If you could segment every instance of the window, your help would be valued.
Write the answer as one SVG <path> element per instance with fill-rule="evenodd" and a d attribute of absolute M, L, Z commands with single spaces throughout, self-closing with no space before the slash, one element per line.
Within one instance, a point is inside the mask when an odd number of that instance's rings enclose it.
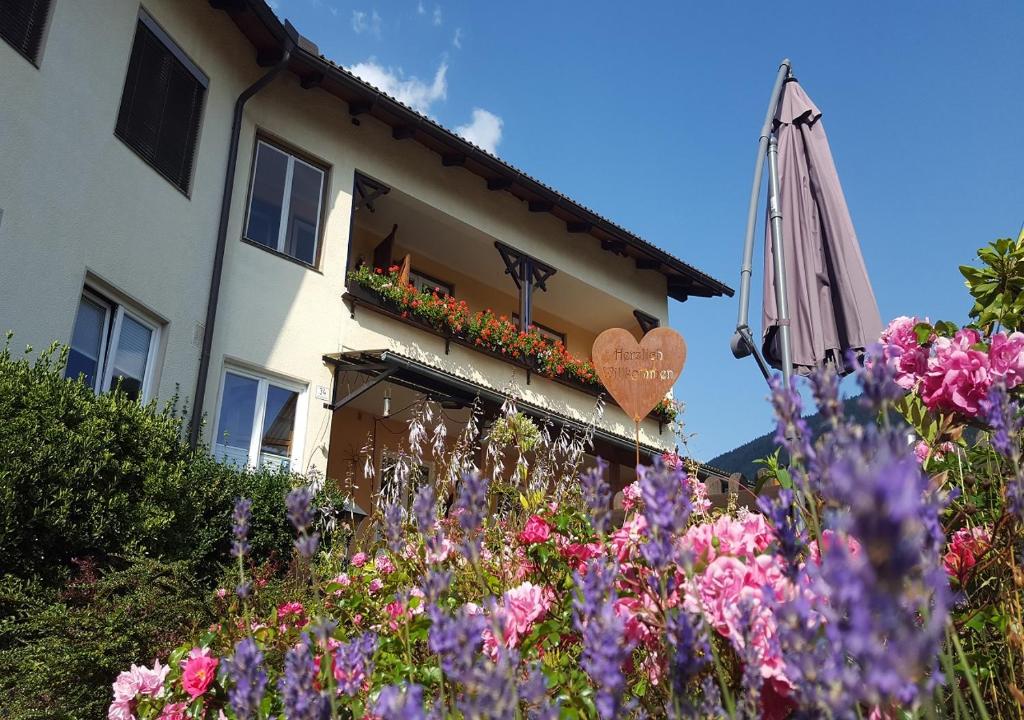
<path fill-rule="evenodd" d="M 410 270 L 408 280 L 420 292 L 430 294 L 437 291 L 440 296 L 445 297 L 453 295 L 453 285 L 439 280 L 428 275 L 415 270 Z"/>
<path fill-rule="evenodd" d="M 196 147 L 208 78 L 184 54 L 145 11 L 140 11 L 115 130 L 115 134 L 144 160 L 183 192 L 189 194 Z"/>
<path fill-rule="evenodd" d="M 564 345 L 566 341 L 566 337 L 565 333 L 560 332 L 537 322 L 533 322 L 532 325 L 537 332 L 544 338 L 553 343 L 557 341 Z M 519 317 L 518 313 L 513 313 L 512 320 L 515 324 L 519 325 Z"/>
<path fill-rule="evenodd" d="M 242 466 L 288 469 L 299 464 L 301 460 L 301 449 L 297 440 L 302 419 L 305 415 L 305 388 L 238 369 L 230 369 L 225 372 L 214 442 L 214 454 L 217 459 Z"/>
<path fill-rule="evenodd" d="M 325 171 L 263 140 L 258 140 L 251 185 L 248 213 L 244 236 L 248 240 L 289 256 L 308 265 L 315 265 L 319 238 Z"/>
<path fill-rule="evenodd" d="M 82 295 L 74 326 L 65 375 L 70 378 L 80 378 L 98 393 L 118 387 L 132 399 L 146 401 L 150 396 L 150 388 L 159 330 L 156 324 L 143 318 L 141 314 L 114 303 L 89 289 Z"/>
<path fill-rule="evenodd" d="M 32 63 L 38 65 L 43 36 L 50 11 L 51 0 L 6 0 L 0 4 L 0 36 L 22 55 Z"/>

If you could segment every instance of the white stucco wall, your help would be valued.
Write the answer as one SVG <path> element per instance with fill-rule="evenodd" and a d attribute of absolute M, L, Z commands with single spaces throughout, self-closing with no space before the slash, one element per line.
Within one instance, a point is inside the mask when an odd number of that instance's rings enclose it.
<path fill-rule="evenodd" d="M 210 10 L 207 3 L 172 0 L 146 0 L 146 9 L 209 78 L 190 200 L 113 135 L 140 5 L 130 0 L 56 1 L 38 69 L 0 40 L 0 300 L 0 331 L 15 330 L 15 348 L 30 344 L 39 348 L 54 341 L 69 342 L 86 272 L 90 272 L 164 320 L 158 390 L 161 400 L 170 397 L 180 383 L 183 399 L 192 395 L 200 350 L 192 344 L 195 325 L 204 319 L 234 97 L 255 72 L 251 49 L 221 41 L 236 31 L 225 14 Z"/>
<path fill-rule="evenodd" d="M 265 71 L 254 63 L 254 50 L 225 13 L 212 10 L 204 0 L 146 0 L 146 9 L 209 78 L 190 199 L 144 162 L 113 134 L 139 7 L 130 0 L 56 1 L 38 69 L 0 41 L 0 331 L 14 329 L 16 346 L 69 342 L 86 273 L 92 274 L 165 321 L 158 367 L 158 397 L 167 400 L 180 385 L 182 399 L 191 399 L 200 357 L 193 337 L 205 314 L 233 105 L 238 93 Z M 563 223 L 544 213 L 532 213 L 508 193 L 487 191 L 483 180 L 460 168 L 443 168 L 438 156 L 410 140 L 394 141 L 388 128 L 365 116 L 358 127 L 351 123 L 346 105 L 320 90 L 302 90 L 296 77 L 285 73 L 249 103 L 242 130 L 219 310 L 205 401 L 207 441 L 212 438 L 226 361 L 262 369 L 308 386 L 301 469 L 326 468 L 331 417 L 314 395 L 317 385 L 331 386 L 331 372 L 322 362 L 322 354 L 357 349 L 393 348 L 495 389 L 503 389 L 514 375 L 524 399 L 584 421 L 593 411 L 594 397 L 535 376 L 527 386 L 521 369 L 455 346 L 446 357 L 441 340 L 397 322 L 362 311 L 353 321 L 343 300 L 354 172 L 365 172 L 493 237 L 522 250 L 668 323 L 664 278 L 655 272 L 636 270 L 632 261 L 604 252 L 592 237 L 567 234 Z M 328 207 L 318 270 L 304 267 L 241 241 L 256 128 L 280 137 L 330 165 L 327 189 Z M 628 438 L 633 426 L 617 408 L 608 408 L 602 425 Z M 644 440 L 657 446 L 670 440 L 651 420 L 644 423 Z M 565 307 L 565 318 L 587 312 L 587 307 Z"/>

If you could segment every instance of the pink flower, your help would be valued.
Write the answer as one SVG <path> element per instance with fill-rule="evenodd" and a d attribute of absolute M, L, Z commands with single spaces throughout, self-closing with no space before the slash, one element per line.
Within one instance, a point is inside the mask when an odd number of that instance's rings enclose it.
<path fill-rule="evenodd" d="M 990 371 L 988 354 L 973 347 L 982 341 L 979 333 L 970 327 L 958 330 L 952 340 L 940 337 L 934 341 L 935 355 L 928 360 L 928 369 L 923 378 L 921 390 L 921 396 L 926 406 L 932 409 L 957 411 L 969 416 L 976 416 L 979 410 L 979 403 L 986 396 L 994 376 Z"/>
<path fill-rule="evenodd" d="M 963 528 L 955 532 L 950 540 L 947 552 L 943 560 L 944 567 L 948 575 L 958 581 L 962 587 L 969 578 L 970 571 L 976 564 L 977 558 L 987 550 L 991 543 L 991 536 L 988 527 L 979 526 L 974 528 Z"/>
<path fill-rule="evenodd" d="M 156 660 L 152 669 L 145 667 L 138 667 L 139 684 L 138 693 L 155 697 L 162 693 L 165 679 L 170 669 L 168 665 L 161 666 L 159 660 Z M 135 671 L 136 667 L 133 665 L 131 670 Z"/>
<path fill-rule="evenodd" d="M 442 537 L 441 541 L 436 550 L 428 549 L 426 553 L 426 560 L 430 563 L 441 563 L 447 560 L 454 548 L 453 543 L 446 537 Z"/>
<path fill-rule="evenodd" d="M 581 543 L 569 543 L 559 548 L 559 552 L 568 562 L 571 568 L 585 574 L 588 560 L 600 556 L 603 551 L 601 545 L 597 543 L 579 544 Z"/>
<path fill-rule="evenodd" d="M 136 720 L 134 713 L 134 700 L 121 700 L 115 699 L 108 708 L 108 720 Z"/>
<path fill-rule="evenodd" d="M 363 621 L 363 617 L 361 613 L 358 613 L 353 616 L 353 624 L 356 626 L 361 626 Z"/>
<path fill-rule="evenodd" d="M 121 672 L 113 684 L 113 693 L 115 702 L 126 702 L 134 700 L 139 691 L 141 683 L 141 679 L 139 675 L 137 666 L 133 664 L 130 670 Z"/>
<path fill-rule="evenodd" d="M 396 568 L 393 563 L 387 555 L 382 554 L 376 556 L 374 563 L 376 570 L 382 575 L 386 576 L 394 572 Z"/>
<path fill-rule="evenodd" d="M 185 663 L 182 678 L 182 686 L 186 693 L 193 699 L 205 693 L 214 679 L 219 661 L 215 658 L 201 654 L 193 656 L 190 653 L 190 658 Z"/>
<path fill-rule="evenodd" d="M 943 459 L 946 453 L 953 451 L 955 446 L 950 442 L 944 442 L 933 449 L 926 441 L 922 440 L 917 443 L 914 448 L 915 459 L 922 465 L 928 460 L 929 456 L 933 459 L 938 461 Z"/>
<path fill-rule="evenodd" d="M 362 567 L 366 563 L 368 559 L 367 555 L 363 552 L 357 552 L 351 559 L 351 565 L 355 567 Z"/>
<path fill-rule="evenodd" d="M 163 709 L 157 720 L 185 720 L 185 712 L 187 708 L 187 704 L 184 702 L 178 702 L 176 703 L 168 703 Z"/>
<path fill-rule="evenodd" d="M 525 582 L 515 588 L 511 589 L 505 593 L 505 605 L 510 623 L 505 628 L 514 630 L 515 634 L 521 636 L 527 634 L 535 621 L 543 617 L 547 612 L 552 603 L 551 591 L 529 582 Z"/>
<path fill-rule="evenodd" d="M 390 617 L 389 626 L 393 631 L 398 629 L 399 625 L 397 621 L 405 615 L 406 610 L 403 604 L 396 600 L 386 604 L 385 610 Z"/>
<path fill-rule="evenodd" d="M 627 560 L 637 548 L 639 544 L 645 540 L 647 525 L 646 520 L 642 514 L 635 514 L 632 518 L 628 519 L 619 529 L 613 532 L 610 539 L 612 548 L 620 562 Z"/>
<path fill-rule="evenodd" d="M 849 535 L 844 535 L 848 553 L 853 557 L 857 557 L 861 551 L 861 546 L 857 539 Z M 835 541 L 836 534 L 832 529 L 827 529 L 822 532 L 822 543 L 826 553 L 830 549 Z M 809 557 L 813 563 L 820 565 L 821 561 L 817 541 L 812 539 L 808 545 Z"/>
<path fill-rule="evenodd" d="M 992 375 L 996 378 L 1003 380 L 1007 389 L 1012 389 L 1024 381 L 1024 333 L 1014 332 L 1008 336 L 1000 332 L 994 334 L 991 338 L 988 356 Z"/>
<path fill-rule="evenodd" d="M 374 594 L 383 588 L 383 582 L 378 578 L 374 578 L 369 584 L 368 589 L 370 594 Z"/>
<path fill-rule="evenodd" d="M 918 318 L 902 316 L 892 320 L 881 336 L 883 347 L 883 357 L 896 371 L 895 381 L 901 387 L 908 390 L 913 388 L 927 369 L 929 350 L 919 344 L 914 328 L 919 322 Z"/>
<path fill-rule="evenodd" d="M 523 530 L 519 533 L 518 538 L 521 543 L 526 544 L 531 544 L 545 542 L 550 538 L 551 527 L 544 519 L 537 515 L 532 515 L 528 520 Z"/>
<path fill-rule="evenodd" d="M 226 597 L 227 593 L 227 592 L 226 588 L 221 587 L 223 588 L 218 588 L 215 592 L 216 597 L 220 598 L 222 599 Z"/>
<path fill-rule="evenodd" d="M 705 613 L 713 627 L 722 635 L 729 637 L 731 633 L 731 615 L 729 611 L 734 610 L 741 591 L 744 587 L 748 569 L 746 565 L 738 559 L 727 556 L 720 556 L 710 563 L 702 575 L 697 578 L 698 586 L 698 595 Z"/>
<path fill-rule="evenodd" d="M 413 607 L 410 601 L 410 613 L 413 615 L 418 615 L 423 613 L 424 609 L 424 602 L 425 594 L 419 587 L 412 587 L 409 592 L 410 598 L 418 598 L 420 602 Z"/>
<path fill-rule="evenodd" d="M 623 509 L 627 511 L 631 510 L 638 506 L 641 500 L 641 494 L 638 481 L 637 480 L 623 488 Z"/>

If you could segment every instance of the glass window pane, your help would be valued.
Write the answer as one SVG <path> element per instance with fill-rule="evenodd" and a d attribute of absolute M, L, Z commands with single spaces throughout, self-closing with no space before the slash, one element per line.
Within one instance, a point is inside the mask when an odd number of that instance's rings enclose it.
<path fill-rule="evenodd" d="M 222 401 L 214 443 L 215 456 L 219 459 L 231 461 L 244 466 L 248 461 L 248 456 L 253 429 L 258 388 L 258 380 L 227 372 L 225 378 Z"/>
<path fill-rule="evenodd" d="M 298 396 L 297 392 L 272 385 L 268 387 L 261 445 L 261 455 L 269 455 L 284 458 L 291 457 Z"/>
<path fill-rule="evenodd" d="M 133 400 L 141 397 L 144 378 L 151 344 L 152 330 L 125 313 L 122 318 L 119 337 L 114 355 L 110 384 L 111 389 L 116 388 L 120 379 L 120 388 Z"/>
<path fill-rule="evenodd" d="M 277 250 L 288 158 L 284 153 L 263 143 L 258 143 L 255 172 L 251 192 L 248 221 L 245 233 L 245 238 Z"/>
<path fill-rule="evenodd" d="M 294 161 L 289 210 L 288 228 L 284 251 L 293 257 L 312 265 L 315 260 L 318 224 L 319 220 L 323 172 L 299 161 Z"/>
<path fill-rule="evenodd" d="M 99 370 L 99 361 L 107 313 L 107 308 L 83 296 L 81 300 L 74 326 L 65 377 L 76 378 L 83 374 L 85 383 L 94 388 Z"/>

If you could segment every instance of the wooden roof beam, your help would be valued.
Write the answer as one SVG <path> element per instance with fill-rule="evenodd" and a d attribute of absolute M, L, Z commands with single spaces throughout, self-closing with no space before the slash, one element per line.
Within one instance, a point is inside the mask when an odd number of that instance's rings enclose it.
<path fill-rule="evenodd" d="M 531 200 L 528 202 L 529 212 L 550 212 L 554 206 L 553 202 L 542 200 Z"/>
<path fill-rule="evenodd" d="M 446 167 L 453 167 L 464 166 L 466 162 L 466 155 L 461 153 L 448 153 L 442 155 L 442 165 Z"/>
<path fill-rule="evenodd" d="M 658 260 L 650 258 L 638 258 L 635 260 L 636 268 L 640 270 L 656 270 L 660 268 L 661 264 Z"/>
<path fill-rule="evenodd" d="M 590 222 L 576 221 L 570 221 L 565 224 L 568 233 L 589 233 L 593 226 Z"/>
<path fill-rule="evenodd" d="M 512 179 L 507 177 L 500 177 L 496 178 L 491 178 L 487 180 L 487 186 L 488 190 L 497 191 L 509 189 L 513 183 Z"/>

